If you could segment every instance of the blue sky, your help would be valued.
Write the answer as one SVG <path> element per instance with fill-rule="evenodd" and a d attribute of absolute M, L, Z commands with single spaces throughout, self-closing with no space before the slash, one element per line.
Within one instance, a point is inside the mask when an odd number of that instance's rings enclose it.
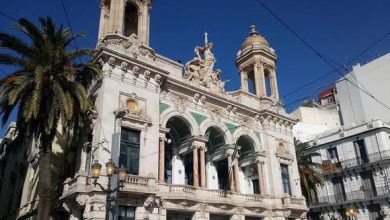
<path fill-rule="evenodd" d="M 258 4 L 256 0 L 235 1 L 231 0 L 154 0 L 151 21 L 151 46 L 156 52 L 175 60 L 180 60 L 184 63 L 194 56 L 193 51 L 194 47 L 203 43 L 203 33 L 207 31 L 209 35 L 209 41 L 214 42 L 214 53 L 217 60 L 216 67 L 222 69 L 222 79 L 232 79 L 227 85 L 227 90 L 234 90 L 239 88 L 239 75 L 234 63 L 235 57 L 237 52 L 248 33 L 250 24 L 256 25 L 260 33 L 267 39 L 278 55 L 277 74 L 280 94 L 282 96 L 312 80 L 333 70 Z M 345 64 L 351 59 L 390 30 L 390 1 L 386 0 L 369 1 L 365 0 L 324 1 L 302 0 L 261 0 L 332 63 L 337 66 Z M 100 10 L 98 0 L 64 0 L 74 32 L 88 32 L 88 36 L 78 41 L 79 47 L 95 48 L 96 43 Z M 16 18 L 25 17 L 36 21 L 39 16 L 52 16 L 57 23 L 66 25 L 66 19 L 59 0 L 37 0 L 33 1 L 19 0 L 13 0 L 2 4 L 0 11 Z M 303 97 L 316 95 L 326 85 L 341 77 L 336 72 L 320 81 L 285 98 L 283 103 L 290 103 Z M 351 64 L 366 63 L 390 51 L 390 37 L 388 37 Z M 0 32 L 10 32 L 12 21 L 0 15 Z M 290 112 L 296 105 L 286 106 Z M 0 66 L 5 72 L 9 71 L 8 67 Z"/>

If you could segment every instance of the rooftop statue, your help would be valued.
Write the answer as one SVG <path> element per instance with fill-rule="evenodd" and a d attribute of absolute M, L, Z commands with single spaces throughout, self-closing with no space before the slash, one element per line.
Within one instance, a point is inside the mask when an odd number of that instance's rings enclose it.
<path fill-rule="evenodd" d="M 221 69 L 214 70 L 214 65 L 216 60 L 212 52 L 213 44 L 208 42 L 207 33 L 205 33 L 205 45 L 202 47 L 198 47 L 200 46 L 195 47 L 194 52 L 196 56 L 191 60 L 186 63 L 185 68 L 185 78 L 190 81 L 192 81 L 206 87 L 219 92 L 224 92 L 224 88 L 225 82 L 221 81 Z"/>

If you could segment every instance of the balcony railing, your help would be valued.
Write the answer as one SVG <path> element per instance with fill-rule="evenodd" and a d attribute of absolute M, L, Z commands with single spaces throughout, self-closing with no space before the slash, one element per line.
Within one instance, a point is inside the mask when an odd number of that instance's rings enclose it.
<path fill-rule="evenodd" d="M 155 178 L 138 176 L 134 175 L 127 175 L 125 180 L 124 187 L 122 190 L 123 191 L 143 193 L 154 193 L 156 189 L 155 187 L 156 183 Z"/>
<path fill-rule="evenodd" d="M 322 170 L 320 171 L 324 174 L 328 174 L 333 173 L 340 172 L 344 169 L 346 169 L 364 165 L 367 164 L 381 161 L 390 159 L 390 150 L 385 150 L 387 151 L 383 151 L 372 153 L 373 154 L 368 154 L 367 157 L 357 157 L 345 160 L 343 160 L 339 162 L 333 162 L 330 160 L 326 160 L 322 162 Z"/>
<path fill-rule="evenodd" d="M 343 168 L 348 168 L 352 167 L 359 166 L 370 163 L 377 162 L 384 160 L 390 159 L 390 150 L 385 150 L 387 151 L 383 151 L 372 153 L 373 154 L 368 154 L 367 157 L 358 157 L 342 161 L 341 163 Z"/>
<path fill-rule="evenodd" d="M 346 192 L 346 194 L 345 195 L 341 194 L 327 195 L 329 196 L 318 197 L 317 200 L 309 202 L 310 207 L 311 206 L 320 206 L 325 205 L 331 203 L 331 204 L 349 202 L 354 202 L 357 200 L 371 200 L 377 198 L 377 197 L 386 196 L 390 194 L 390 186 L 381 186 L 383 187 L 378 187 L 374 189 L 361 189 L 354 191 Z"/>
<path fill-rule="evenodd" d="M 146 177 L 137 176 L 133 175 L 127 175 L 125 180 L 125 184 L 136 185 L 143 186 L 147 186 L 149 182 L 152 178 Z"/>
<path fill-rule="evenodd" d="M 196 189 L 192 186 L 188 185 L 169 185 L 169 192 L 172 193 L 181 193 L 187 195 L 192 195 L 194 194 Z"/>

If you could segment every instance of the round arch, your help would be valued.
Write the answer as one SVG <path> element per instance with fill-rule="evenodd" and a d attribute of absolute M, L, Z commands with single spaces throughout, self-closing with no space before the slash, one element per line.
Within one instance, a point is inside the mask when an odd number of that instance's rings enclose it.
<path fill-rule="evenodd" d="M 218 127 L 214 126 L 210 126 L 206 131 L 205 137 L 208 139 L 206 146 L 207 146 L 208 152 L 212 154 L 214 151 L 226 145 L 226 139 L 224 133 L 224 131 Z"/>
<path fill-rule="evenodd" d="M 164 128 L 167 128 L 167 124 L 170 119 L 174 117 L 180 118 L 186 122 L 191 131 L 191 134 L 194 135 L 199 135 L 199 128 L 197 124 L 191 117 L 184 113 L 182 113 L 175 111 L 169 111 L 164 114 L 160 115 L 160 126 Z"/>
<path fill-rule="evenodd" d="M 208 121 L 203 122 L 200 127 L 200 134 L 205 135 L 206 135 L 207 130 L 211 127 L 214 127 L 220 130 L 223 135 L 226 144 L 233 144 L 233 137 L 226 126 L 220 123 L 215 122 L 210 120 L 206 120 Z"/>
<path fill-rule="evenodd" d="M 255 152 L 255 147 L 254 142 L 249 136 L 245 135 L 242 135 L 237 139 L 236 144 L 237 145 L 241 147 L 239 150 L 240 157 L 243 157 Z"/>
<path fill-rule="evenodd" d="M 254 151 L 261 151 L 261 144 L 259 140 L 254 133 L 247 130 L 243 130 L 242 128 L 238 128 L 240 129 L 235 133 L 233 137 L 234 143 L 237 143 L 238 139 L 242 136 L 246 136 L 250 140 L 253 145 Z"/>

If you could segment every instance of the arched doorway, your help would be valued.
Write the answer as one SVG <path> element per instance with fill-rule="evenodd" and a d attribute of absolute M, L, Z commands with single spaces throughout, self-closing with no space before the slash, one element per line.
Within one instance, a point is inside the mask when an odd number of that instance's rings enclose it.
<path fill-rule="evenodd" d="M 236 146 L 239 148 L 238 153 L 238 158 L 239 172 L 238 176 L 240 184 L 240 192 L 246 194 L 260 194 L 259 183 L 259 179 L 257 169 L 257 165 L 254 163 L 243 163 L 243 161 L 251 161 L 250 159 L 255 151 L 255 145 L 253 139 L 246 135 L 241 135 L 236 142 Z"/>
<path fill-rule="evenodd" d="M 224 133 L 222 130 L 217 127 L 211 127 L 206 130 L 206 136 L 208 140 L 206 144 L 207 151 L 206 158 L 206 167 L 207 189 L 228 189 L 228 161 L 225 154 L 226 148 L 225 150 L 226 145 Z"/>
<path fill-rule="evenodd" d="M 178 116 L 174 116 L 168 120 L 166 127 L 170 130 L 166 135 L 166 140 L 167 138 L 165 149 L 165 172 L 164 174 L 165 178 L 165 182 L 169 184 L 180 184 L 193 185 L 193 161 L 191 153 L 183 154 L 179 155 L 179 150 L 182 145 L 185 144 L 192 135 L 190 124 L 187 120 L 183 118 Z"/>

